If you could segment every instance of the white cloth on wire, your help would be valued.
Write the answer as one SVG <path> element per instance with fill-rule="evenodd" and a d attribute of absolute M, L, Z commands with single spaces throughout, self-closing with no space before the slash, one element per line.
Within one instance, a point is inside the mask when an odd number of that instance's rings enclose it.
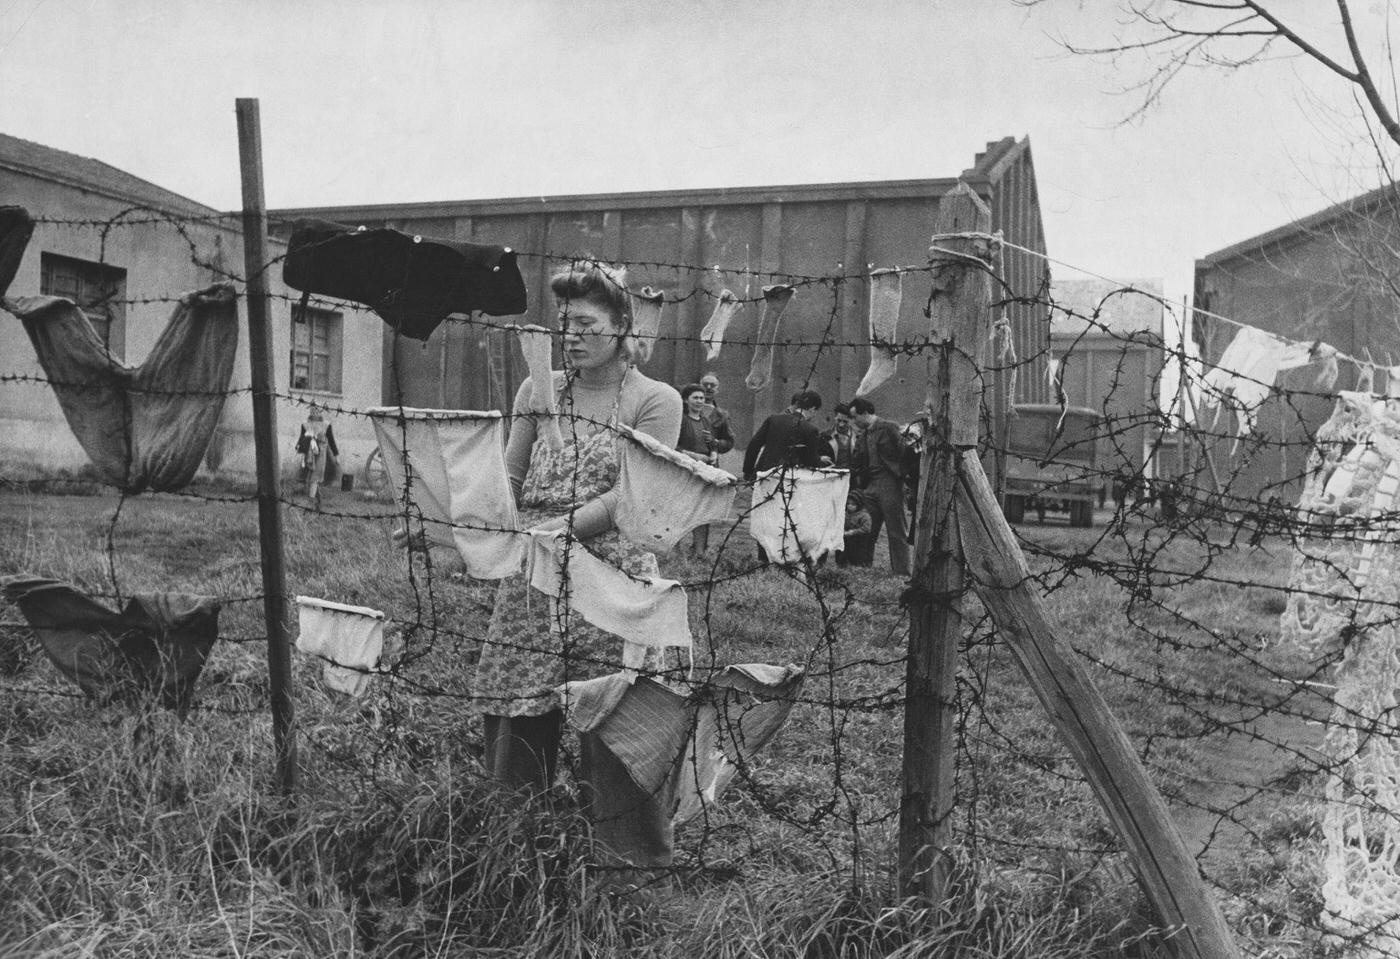
<path fill-rule="evenodd" d="M 463 559 L 468 575 L 480 579 L 501 579 L 520 571 L 526 553 L 505 464 L 503 419 L 499 412 L 453 411 L 377 407 L 368 410 L 386 466 L 401 506 L 421 513 L 425 535 L 430 543 L 455 547 Z"/>
<path fill-rule="evenodd" d="M 1239 436 L 1250 434 L 1255 426 L 1259 409 L 1272 393 L 1279 373 L 1308 365 L 1320 359 L 1331 359 L 1331 370 L 1335 371 L 1335 349 L 1325 344 L 1290 342 L 1253 327 L 1243 326 L 1221 356 L 1215 367 L 1205 374 L 1202 381 L 1201 405 L 1214 411 L 1224 400 L 1235 410 Z"/>
<path fill-rule="evenodd" d="M 668 552 L 684 534 L 702 525 L 725 522 L 734 500 L 736 476 L 680 453 L 647 434 L 619 424 L 621 461 L 618 488 L 619 494 L 613 517 L 615 526 L 631 542 L 653 552 Z"/>
<path fill-rule="evenodd" d="M 628 669 L 641 668 L 647 647 L 692 649 L 693 642 L 689 626 L 687 594 L 679 582 L 658 577 L 634 577 L 602 560 L 577 541 L 568 542 L 563 531 L 532 531 L 528 566 L 531 587 L 567 605 L 594 626 L 623 639 L 623 666 Z"/>
<path fill-rule="evenodd" d="M 362 695 L 370 682 L 372 672 L 378 667 L 383 648 L 384 612 L 366 607 L 349 605 L 303 596 L 296 596 L 299 619 L 299 632 L 296 645 L 301 652 L 324 659 L 323 679 L 330 688 L 358 697 Z"/>
<path fill-rule="evenodd" d="M 902 298 L 902 272 L 897 269 L 881 269 L 870 273 L 869 306 L 869 332 L 871 340 L 871 357 L 869 366 L 854 394 L 858 397 L 868 396 L 897 373 L 897 361 L 894 347 Z"/>
<path fill-rule="evenodd" d="M 793 665 L 748 664 L 729 666 L 688 695 L 650 679 L 622 673 L 565 684 L 558 689 L 568 722 L 580 731 L 594 731 L 623 764 L 638 787 L 657 798 L 663 809 L 671 810 L 673 826 L 682 824 L 715 804 L 726 785 L 770 742 L 785 722 L 804 681 L 804 670 Z"/>
<path fill-rule="evenodd" d="M 750 532 L 772 562 L 795 565 L 805 557 L 814 560 L 826 553 L 844 549 L 845 507 L 849 489 L 849 471 L 842 469 L 816 469 L 783 467 L 760 473 L 755 483 L 750 516 Z"/>

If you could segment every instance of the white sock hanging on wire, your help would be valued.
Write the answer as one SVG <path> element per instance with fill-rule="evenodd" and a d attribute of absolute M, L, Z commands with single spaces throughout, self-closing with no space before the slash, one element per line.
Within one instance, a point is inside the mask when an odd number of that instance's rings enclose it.
<path fill-rule="evenodd" d="M 725 334 L 728 326 L 743 304 L 731 290 L 723 289 L 720 294 L 711 316 L 701 332 L 701 337 L 707 352 L 707 361 L 713 361 L 720 356 Z"/>
<path fill-rule="evenodd" d="M 869 326 L 871 342 L 871 358 L 869 366 L 855 393 L 858 398 L 867 396 L 895 375 L 897 367 L 896 355 L 893 349 L 902 299 L 902 272 L 895 269 L 882 269 L 871 272 L 869 298 Z"/>
<path fill-rule="evenodd" d="M 773 352 L 780 320 L 796 291 L 791 285 L 779 284 L 763 287 L 764 301 L 754 355 L 746 382 L 748 388 L 755 391 L 762 390 L 770 384 L 772 376 Z"/>
<path fill-rule="evenodd" d="M 515 327 L 515 332 L 531 378 L 531 412 L 546 415 L 540 426 L 548 445 L 555 450 L 562 449 L 564 442 L 559 422 L 552 367 L 552 333 L 545 328 L 535 325 Z"/>
<path fill-rule="evenodd" d="M 637 299 L 633 304 L 633 333 L 638 339 L 641 348 L 639 362 L 644 362 L 650 358 L 659 330 L 664 304 L 664 294 L 645 285 L 637 295 Z"/>

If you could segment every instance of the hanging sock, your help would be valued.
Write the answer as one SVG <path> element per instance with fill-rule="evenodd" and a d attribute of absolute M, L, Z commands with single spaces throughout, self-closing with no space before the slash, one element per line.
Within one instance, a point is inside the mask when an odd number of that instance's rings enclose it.
<path fill-rule="evenodd" d="M 73 433 L 104 481 L 130 494 L 148 488 L 159 491 L 177 490 L 188 484 L 197 471 L 221 415 L 237 352 L 238 329 L 235 291 L 231 284 L 221 283 L 181 297 L 166 328 L 140 367 L 127 366 L 110 353 L 81 311 L 69 300 L 48 296 L 4 299 L 0 306 L 20 318 Z"/>
<path fill-rule="evenodd" d="M 103 704 L 116 700 L 132 701 L 158 695 L 162 705 L 184 718 L 191 706 L 194 687 L 218 634 L 219 602 L 212 597 L 177 593 L 135 594 L 118 614 L 67 583 L 40 577 L 19 575 L 0 578 L 0 590 L 10 602 L 18 606 L 52 663 L 88 696 Z"/>
<path fill-rule="evenodd" d="M 844 549 L 845 509 L 849 488 L 849 470 L 780 467 L 759 474 L 754 487 L 750 520 L 750 533 L 764 550 L 770 561 L 782 564 L 798 564 L 805 558 L 815 561 L 825 553 Z"/>
<path fill-rule="evenodd" d="M 385 614 L 381 611 L 365 607 L 337 603 L 305 596 L 297 596 L 299 631 L 296 645 L 299 651 L 324 660 L 323 679 L 330 688 L 358 697 L 364 693 L 379 663 L 382 652 Z"/>
<path fill-rule="evenodd" d="M 527 309 L 526 289 L 511 248 L 458 242 L 405 234 L 391 229 L 357 229 L 324 220 L 307 219 L 295 221 L 283 265 L 283 281 L 298 291 L 362 303 L 373 309 L 385 322 L 405 336 L 425 341 L 449 314 L 477 311 L 494 316 L 523 314 Z"/>
<path fill-rule="evenodd" d="M 795 294 L 795 289 L 789 285 L 782 284 L 763 287 L 764 302 L 750 371 L 746 379 L 746 385 L 753 391 L 762 390 L 770 384 L 772 376 L 773 352 L 781 317 Z"/>
<path fill-rule="evenodd" d="M 466 566 L 467 574 L 478 579 L 499 579 L 518 573 L 526 555 L 504 459 L 503 420 L 500 412 L 442 411 L 380 407 L 365 411 L 373 423 L 383 459 L 402 507 L 421 520 L 421 529 L 429 543 L 457 548 Z"/>
<path fill-rule="evenodd" d="M 614 524 L 627 540 L 651 552 L 667 552 L 687 533 L 700 526 L 727 521 L 734 498 L 736 476 L 676 451 L 647 434 L 619 424 L 621 461 Z"/>
<path fill-rule="evenodd" d="M 5 294 L 19 267 L 34 228 L 34 221 L 26 209 L 18 206 L 0 205 L 0 297 Z"/>
<path fill-rule="evenodd" d="M 856 397 L 865 397 L 894 376 L 897 368 L 896 354 L 893 349 L 902 299 L 902 272 L 894 268 L 873 271 L 870 276 L 869 324 L 871 343 L 871 360 L 867 371 L 856 390 Z"/>
<path fill-rule="evenodd" d="M 531 411 L 544 417 L 539 424 L 546 442 L 552 450 L 561 450 L 565 444 L 559 422 L 552 364 L 553 336 L 544 326 L 528 325 L 514 328 L 530 375 L 531 383 Z"/>
<path fill-rule="evenodd" d="M 708 361 L 713 361 L 720 356 L 727 327 L 743 305 L 732 291 L 724 289 L 720 294 L 710 318 L 701 332 L 701 338 L 706 348 Z"/>
<path fill-rule="evenodd" d="M 664 304 L 664 294 L 644 285 L 633 304 L 633 317 L 632 332 L 637 337 L 640 347 L 639 365 L 650 359 L 659 331 Z"/>
<path fill-rule="evenodd" d="M 623 639 L 623 668 L 638 669 L 644 662 L 647 649 L 692 649 L 693 643 L 688 622 L 688 605 L 685 590 L 678 582 L 658 577 L 633 577 L 603 560 L 576 541 L 566 541 L 563 531 L 531 532 L 531 550 L 528 561 L 530 585 L 535 589 L 566 604 L 594 626 Z"/>
<path fill-rule="evenodd" d="M 646 677 L 634 678 L 625 674 L 563 684 L 559 689 L 568 722 L 581 732 L 595 732 L 618 758 L 638 787 L 671 812 L 673 825 L 681 825 L 715 804 L 726 785 L 772 740 L 787 719 L 805 677 L 801 667 L 749 664 L 728 667 L 687 695 Z"/>

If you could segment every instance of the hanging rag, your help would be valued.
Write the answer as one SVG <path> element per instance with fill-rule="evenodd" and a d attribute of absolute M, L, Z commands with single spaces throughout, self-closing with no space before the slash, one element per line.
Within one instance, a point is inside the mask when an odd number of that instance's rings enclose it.
<path fill-rule="evenodd" d="M 621 462 L 614 525 L 631 542 L 652 552 L 668 552 L 681 537 L 697 527 L 727 520 L 733 501 L 736 476 L 678 452 L 647 434 L 619 424 Z"/>
<path fill-rule="evenodd" d="M 159 491 L 179 490 L 193 479 L 219 420 L 237 354 L 238 330 L 235 292 L 231 284 L 221 283 L 181 297 L 168 324 L 140 367 L 126 366 L 107 349 L 81 310 L 68 299 L 44 296 L 0 300 L 0 306 L 20 318 L 73 433 L 105 482 L 131 494 L 147 488 Z"/>
<path fill-rule="evenodd" d="M 0 205 L 0 296 L 4 295 L 18 270 L 34 228 L 34 221 L 26 209 L 18 206 Z"/>
<path fill-rule="evenodd" d="M 102 704 L 116 700 L 130 701 L 158 695 L 162 706 L 184 718 L 191 707 L 194 687 L 218 634 L 219 602 L 212 597 L 179 593 L 145 593 L 133 595 L 119 614 L 67 583 L 41 577 L 16 575 L 0 578 L 0 588 L 7 600 L 18 606 L 52 663 L 87 695 Z"/>
<path fill-rule="evenodd" d="M 799 564 L 804 557 L 814 561 L 824 554 L 844 549 L 845 508 L 849 490 L 849 471 L 842 469 L 812 469 L 796 467 L 780 467 L 758 474 L 754 487 L 750 523 L 751 534 L 763 549 L 770 561 L 782 564 Z"/>
<path fill-rule="evenodd" d="M 385 614 L 381 611 L 366 607 L 349 605 L 303 596 L 297 596 L 299 631 L 296 645 L 299 651 L 324 660 L 323 679 L 328 687 L 355 697 L 362 696 L 372 677 L 371 673 L 378 668 L 382 652 Z"/>
<path fill-rule="evenodd" d="M 354 301 L 370 306 L 385 322 L 405 336 L 424 341 L 449 314 L 477 311 L 494 316 L 522 314 L 527 310 L 526 290 L 513 251 L 508 247 L 457 242 L 413 236 L 390 229 L 357 229 L 324 220 L 307 219 L 295 221 L 283 265 L 283 280 L 291 287 L 307 293 Z"/>
<path fill-rule="evenodd" d="M 681 825 L 715 804 L 726 785 L 772 740 L 787 718 L 805 677 L 800 666 L 731 665 L 687 695 L 651 679 L 623 674 L 564 684 L 559 690 L 569 723 L 581 732 L 596 732 L 642 791 L 657 798 L 663 809 L 672 811 L 672 824 Z"/>
<path fill-rule="evenodd" d="M 1330 369 L 1332 383 L 1336 377 L 1336 350 L 1326 344 L 1289 342 L 1253 327 L 1243 326 L 1222 354 L 1216 366 L 1203 376 L 1200 402 L 1206 409 L 1215 410 L 1224 402 L 1234 410 L 1237 422 L 1237 435 L 1242 437 L 1252 432 L 1256 424 L 1259 409 L 1272 393 L 1279 373 L 1308 365 L 1319 360 L 1331 361 L 1320 373 L 1320 381 L 1326 384 Z"/>
<path fill-rule="evenodd" d="M 732 291 L 724 289 L 720 294 L 710 318 L 701 331 L 701 338 L 706 348 L 708 361 L 713 361 L 720 356 L 726 331 L 733 318 L 743 305 Z"/>
<path fill-rule="evenodd" d="M 366 410 L 374 426 L 383 459 L 402 507 L 420 519 L 428 542 L 456 548 L 465 563 L 467 574 L 478 579 L 500 579 L 519 572 L 526 554 L 504 460 L 503 421 L 500 412 L 446 411 L 381 407 Z"/>
<path fill-rule="evenodd" d="M 517 339 L 528 368 L 532 385 L 530 403 L 531 411 L 541 416 L 540 427 L 547 443 L 553 450 L 560 450 L 565 446 L 558 416 L 556 392 L 553 386 L 555 379 L 552 369 L 553 335 L 547 328 L 536 325 L 515 327 Z"/>
<path fill-rule="evenodd" d="M 870 276 L 869 325 L 871 344 L 871 357 L 870 364 L 855 393 L 858 398 L 867 396 L 895 375 L 897 368 L 896 354 L 893 348 L 896 339 L 897 327 L 902 298 L 902 272 L 894 268 L 873 271 Z"/>
<path fill-rule="evenodd" d="M 762 287 L 764 300 L 751 368 L 745 383 L 753 391 L 762 390 L 771 383 L 774 347 L 781 318 L 795 293 L 795 289 L 790 285 L 781 284 Z"/>
<path fill-rule="evenodd" d="M 677 581 L 650 576 L 631 576 L 601 559 L 576 541 L 566 541 L 564 531 L 531 532 L 531 550 L 528 560 L 530 587 L 566 604 L 591 624 L 624 640 L 622 664 L 625 669 L 639 669 L 645 660 L 647 650 L 692 649 L 692 639 L 688 622 L 688 605 L 685 590 Z"/>
<path fill-rule="evenodd" d="M 650 359 L 659 331 L 664 305 L 664 294 L 645 285 L 636 296 L 636 300 L 632 305 L 633 318 L 632 331 L 640 346 L 640 354 L 637 359 L 638 365 Z"/>

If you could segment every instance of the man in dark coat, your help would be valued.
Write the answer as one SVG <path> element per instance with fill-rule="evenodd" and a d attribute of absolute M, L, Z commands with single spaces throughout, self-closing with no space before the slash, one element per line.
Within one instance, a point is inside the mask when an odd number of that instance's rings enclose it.
<path fill-rule="evenodd" d="M 861 556 L 860 560 L 873 559 L 873 552 L 882 526 L 886 529 L 891 569 L 896 575 L 907 576 L 910 572 L 910 555 L 903 489 L 904 467 L 904 443 L 898 426 L 893 422 L 878 418 L 871 400 L 858 396 L 850 405 L 853 418 L 861 430 L 857 437 L 853 455 L 853 483 L 866 493 L 866 506 L 871 515 L 870 557 Z"/>
<path fill-rule="evenodd" d="M 758 473 L 781 466 L 797 466 L 817 468 L 830 460 L 827 446 L 817 429 L 808 421 L 823 404 L 819 394 L 811 390 L 803 390 L 793 394 L 788 410 L 766 418 L 747 445 L 743 465 L 743 475 L 746 480 L 752 482 Z"/>
<path fill-rule="evenodd" d="M 719 387 L 718 377 L 713 372 L 707 372 L 699 382 L 704 392 L 710 429 L 714 439 L 714 451 L 721 454 L 729 452 L 735 444 L 729 412 L 718 405 L 717 399 Z"/>

